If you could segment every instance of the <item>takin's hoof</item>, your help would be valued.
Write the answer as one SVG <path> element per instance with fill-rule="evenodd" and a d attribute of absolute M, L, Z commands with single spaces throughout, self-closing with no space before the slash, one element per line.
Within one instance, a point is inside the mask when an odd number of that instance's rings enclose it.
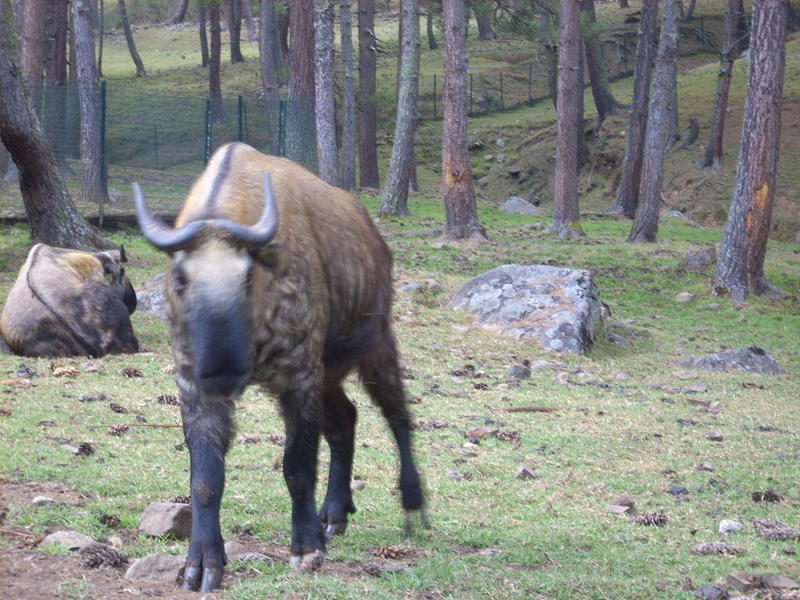
<path fill-rule="evenodd" d="M 321 569 L 325 561 L 325 553 L 320 550 L 314 550 L 312 553 L 303 555 L 292 555 L 290 559 L 290 567 L 298 570 L 302 572 L 313 572 Z"/>
<path fill-rule="evenodd" d="M 332 538 L 337 535 L 343 535 L 346 531 L 348 523 L 345 521 L 341 522 L 331 523 L 326 526 L 324 533 L 326 540 L 330 540 Z"/>
<path fill-rule="evenodd" d="M 427 511 L 424 507 L 418 510 L 407 510 L 405 514 L 405 536 L 411 536 L 414 532 L 414 527 L 415 515 L 419 513 L 419 519 L 424 529 L 430 529 L 431 527 Z"/>
<path fill-rule="evenodd" d="M 193 591 L 210 592 L 219 587 L 221 583 L 223 575 L 223 568 L 208 567 L 202 570 L 198 567 L 192 566 L 187 566 L 184 571 L 183 589 Z"/>

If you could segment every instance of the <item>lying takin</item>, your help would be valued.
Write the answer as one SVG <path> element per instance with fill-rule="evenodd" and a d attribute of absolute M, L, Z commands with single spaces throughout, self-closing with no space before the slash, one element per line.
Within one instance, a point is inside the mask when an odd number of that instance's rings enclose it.
<path fill-rule="evenodd" d="M 91 252 L 53 247 L 39 243 L 32 248 L 6 301 L 0 320 L 0 330 L 11 350 L 20 355 L 39 357 L 89 356 L 98 357 L 111 353 L 135 353 L 139 347 L 129 319 L 136 307 L 136 294 L 120 262 L 124 262 L 124 252 Z"/>
<path fill-rule="evenodd" d="M 172 229 L 150 213 L 140 190 L 135 186 L 137 215 L 142 232 L 154 246 L 172 255 L 166 281 L 170 330 L 181 402 L 184 433 L 191 457 L 192 530 L 183 583 L 185 589 L 208 591 L 220 585 L 226 560 L 218 515 L 224 484 L 224 457 L 231 439 L 233 402 L 250 382 L 259 385 L 278 398 L 287 431 L 282 471 L 291 497 L 291 566 L 312 569 L 322 565 L 326 538 L 345 531 L 349 514 L 355 511 L 350 487 L 357 411 L 343 389 L 342 380 L 356 367 L 369 396 L 381 408 L 398 446 L 400 462 L 399 485 L 408 528 L 413 511 L 424 511 L 423 488 L 412 455 L 410 423 L 390 321 L 392 286 L 390 252 L 363 207 L 349 194 L 328 184 L 288 159 L 263 155 L 245 144 L 236 143 L 220 147 L 195 183 Z M 330 447 L 330 467 L 326 496 L 318 512 L 314 500 L 320 432 Z"/>

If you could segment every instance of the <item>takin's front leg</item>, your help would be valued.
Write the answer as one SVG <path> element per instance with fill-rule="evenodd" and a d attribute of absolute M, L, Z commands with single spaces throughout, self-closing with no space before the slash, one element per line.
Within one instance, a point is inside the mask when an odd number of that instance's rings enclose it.
<path fill-rule="evenodd" d="M 280 399 L 285 424 L 286 438 L 283 468 L 284 478 L 292 500 L 290 566 L 304 570 L 315 570 L 321 567 L 324 561 L 325 545 L 322 525 L 316 511 L 315 502 L 315 491 L 320 430 L 320 399 L 318 393 L 305 393 L 295 390 L 281 394 Z"/>
<path fill-rule="evenodd" d="M 226 398 L 209 398 L 196 393 L 191 394 L 181 392 L 181 409 L 185 439 L 190 453 L 191 478 L 192 530 L 184 574 L 183 587 L 188 590 L 207 592 L 219 587 L 223 575 L 226 559 L 220 527 L 219 513 L 225 478 L 225 465 L 224 458 L 227 451 L 232 430 L 232 401 Z"/>

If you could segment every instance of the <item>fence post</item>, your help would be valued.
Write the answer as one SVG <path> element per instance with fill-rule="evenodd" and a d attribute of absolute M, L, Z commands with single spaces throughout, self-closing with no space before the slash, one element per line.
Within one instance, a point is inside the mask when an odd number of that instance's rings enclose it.
<path fill-rule="evenodd" d="M 704 26 L 704 16 L 700 14 L 700 29 L 702 42 L 703 46 L 703 49 L 706 49 L 706 38 Z"/>
<path fill-rule="evenodd" d="M 238 95 L 237 98 L 238 120 L 237 123 L 237 140 L 241 142 L 244 138 L 244 99 L 242 95 Z"/>
<path fill-rule="evenodd" d="M 206 101 L 205 122 L 204 151 L 204 164 L 207 164 L 211 156 L 212 136 L 213 135 L 212 128 L 212 100 L 209 96 Z"/>
<path fill-rule="evenodd" d="M 505 108 L 504 103 L 504 99 L 503 78 L 503 73 L 501 70 L 500 75 L 500 81 L 499 79 L 500 87 L 500 99 L 501 109 Z"/>
<path fill-rule="evenodd" d="M 433 75 L 433 118 L 436 119 L 437 115 L 436 95 L 437 85 L 437 77 L 435 73 Z"/>
<path fill-rule="evenodd" d="M 158 130 L 157 125 L 155 122 L 153 125 L 153 140 L 154 146 L 155 168 L 159 170 L 159 153 L 158 134 Z"/>
<path fill-rule="evenodd" d="M 100 176 L 103 183 L 103 187 L 107 189 L 108 183 L 106 145 L 107 87 L 107 82 L 103 79 L 100 83 Z M 98 223 L 100 228 L 102 228 L 104 219 L 103 206 L 102 200 L 98 205 Z"/>

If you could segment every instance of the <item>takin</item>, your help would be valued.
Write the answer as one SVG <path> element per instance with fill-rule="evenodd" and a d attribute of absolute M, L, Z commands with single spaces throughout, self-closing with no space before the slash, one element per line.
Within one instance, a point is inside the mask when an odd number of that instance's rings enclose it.
<path fill-rule="evenodd" d="M 14 353 L 26 356 L 41 357 L 87 356 L 98 357 L 112 353 L 135 353 L 140 349 L 129 319 L 137 304 L 135 292 L 120 263 L 125 261 L 124 251 L 90 253 L 85 251 L 53 247 L 40 243 L 31 249 L 14 285 L 7 298 L 0 320 L 0 330 L 7 344 Z"/>
<path fill-rule="evenodd" d="M 427 526 L 421 482 L 412 454 L 410 421 L 390 319 L 392 289 L 391 254 L 363 206 L 349 194 L 326 183 L 306 169 L 286 159 L 263 155 L 248 145 L 233 142 L 218 149 L 188 195 L 172 229 L 150 213 L 138 184 L 134 186 L 138 222 L 144 236 L 155 246 L 172 256 L 166 278 L 169 324 L 180 396 L 184 435 L 190 454 L 192 529 L 183 582 L 184 589 L 210 591 L 220 585 L 226 560 L 218 518 L 225 477 L 224 458 L 231 439 L 233 402 L 248 384 L 256 383 L 278 399 L 285 426 L 284 477 L 291 499 L 291 566 L 311 570 L 323 565 L 326 538 L 345 532 L 349 514 L 355 512 L 351 490 L 356 409 L 343 390 L 342 380 L 356 367 L 372 401 L 380 407 L 398 446 L 400 465 L 399 484 L 407 531 L 416 512 Z M 314 499 L 320 433 L 330 446 L 330 466 L 326 496 L 318 512 Z"/>

